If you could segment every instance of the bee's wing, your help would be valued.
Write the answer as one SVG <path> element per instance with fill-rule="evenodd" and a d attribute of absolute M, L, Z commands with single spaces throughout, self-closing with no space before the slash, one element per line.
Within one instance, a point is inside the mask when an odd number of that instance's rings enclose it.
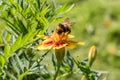
<path fill-rule="evenodd" d="M 71 26 L 77 23 L 75 22 L 71 22 L 71 24 L 70 22 Z"/>
<path fill-rule="evenodd" d="M 70 18 L 67 18 L 63 21 L 69 23 L 70 23 Z"/>
<path fill-rule="evenodd" d="M 75 22 L 70 22 L 70 18 L 66 18 L 63 23 L 66 23 L 70 25 L 71 26 L 75 24 Z"/>

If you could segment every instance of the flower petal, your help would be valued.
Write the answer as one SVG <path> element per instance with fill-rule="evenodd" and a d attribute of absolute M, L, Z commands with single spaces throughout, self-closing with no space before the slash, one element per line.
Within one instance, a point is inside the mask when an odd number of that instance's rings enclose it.
<path fill-rule="evenodd" d="M 70 44 L 65 47 L 71 49 L 72 49 L 76 47 L 76 43 L 70 43 Z"/>
<path fill-rule="evenodd" d="M 78 42 L 78 44 L 82 45 L 86 45 L 85 44 L 84 42 Z"/>
<path fill-rule="evenodd" d="M 70 49 L 71 49 L 75 48 L 77 44 L 83 45 L 84 43 L 85 42 L 81 42 L 69 41 L 69 43 L 66 47 Z"/>
<path fill-rule="evenodd" d="M 68 38 L 74 38 L 74 36 L 72 35 L 68 35 Z"/>
<path fill-rule="evenodd" d="M 40 50 L 51 49 L 53 47 L 54 43 L 52 40 L 47 40 L 43 41 L 43 43 L 36 46 L 36 48 Z"/>
<path fill-rule="evenodd" d="M 54 45 L 54 49 L 59 49 L 64 47 L 68 44 L 64 43 L 58 43 Z"/>

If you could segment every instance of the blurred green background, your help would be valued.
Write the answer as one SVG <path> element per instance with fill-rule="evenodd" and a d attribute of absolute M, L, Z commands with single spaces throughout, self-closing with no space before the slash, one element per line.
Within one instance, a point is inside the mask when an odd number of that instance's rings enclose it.
<path fill-rule="evenodd" d="M 83 41 L 86 43 L 85 46 L 79 46 L 75 49 L 70 51 L 72 55 L 75 58 L 82 60 L 87 57 L 90 46 L 95 45 L 97 46 L 98 51 L 97 58 L 92 68 L 96 70 L 108 71 L 109 72 L 108 76 L 108 80 L 119 80 L 120 78 L 120 8 L 120 0 L 54 0 L 57 4 L 59 6 L 63 4 L 65 4 L 70 5 L 75 4 L 74 8 L 68 13 L 62 17 L 66 17 L 70 18 L 70 20 L 76 23 L 76 24 L 72 26 L 72 32 L 71 34 L 75 35 L 75 36 L 74 40 L 79 41 Z M 53 29 L 58 24 L 54 25 L 52 26 L 54 26 Z"/>

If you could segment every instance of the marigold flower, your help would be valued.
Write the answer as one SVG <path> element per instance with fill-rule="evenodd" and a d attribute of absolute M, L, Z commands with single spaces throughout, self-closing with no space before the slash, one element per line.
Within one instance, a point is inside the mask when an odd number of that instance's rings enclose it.
<path fill-rule="evenodd" d="M 63 47 L 70 48 L 71 49 L 75 48 L 77 44 L 84 45 L 84 42 L 76 42 L 69 39 L 74 37 L 74 36 L 67 34 L 69 33 L 64 33 L 64 32 L 60 34 L 56 33 L 58 32 L 52 32 L 54 33 L 50 36 L 44 36 L 43 39 L 46 39 L 42 42 L 43 43 L 36 46 L 38 48 L 36 49 L 42 50 L 54 48 L 52 49 L 59 49 Z M 39 34 L 38 36 L 40 36 Z"/>
<path fill-rule="evenodd" d="M 78 44 L 83 45 L 85 44 L 82 42 L 78 42 L 72 41 L 69 39 L 75 37 L 71 35 L 69 35 L 71 31 L 71 26 L 73 23 L 72 21 L 71 23 L 68 17 L 66 20 L 58 25 L 55 31 L 56 32 L 52 32 L 54 33 L 50 36 L 42 36 L 38 35 L 38 36 L 44 38 L 42 39 L 46 39 L 42 42 L 43 43 L 36 46 L 39 50 L 51 49 L 51 48 L 55 49 L 59 49 L 64 47 L 72 49 L 76 47 L 75 46 Z"/>

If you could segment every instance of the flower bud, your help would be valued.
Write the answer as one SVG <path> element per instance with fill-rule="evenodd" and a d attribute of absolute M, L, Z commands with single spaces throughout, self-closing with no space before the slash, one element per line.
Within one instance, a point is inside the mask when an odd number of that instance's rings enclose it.
<path fill-rule="evenodd" d="M 89 51 L 88 58 L 89 66 L 91 67 L 96 57 L 97 51 L 96 46 L 92 46 Z"/>

